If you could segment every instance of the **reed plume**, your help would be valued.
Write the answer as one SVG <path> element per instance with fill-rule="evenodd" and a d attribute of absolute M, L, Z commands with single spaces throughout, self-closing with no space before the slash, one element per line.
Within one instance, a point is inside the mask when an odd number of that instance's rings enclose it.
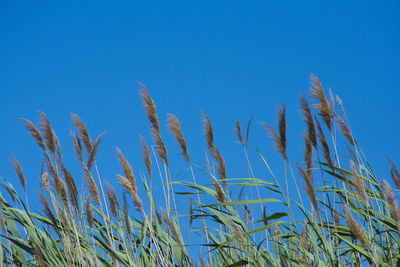
<path fill-rule="evenodd" d="M 86 199 L 86 217 L 90 228 L 93 228 L 94 222 L 94 216 L 93 209 L 90 202 L 90 196 L 88 195 Z"/>
<path fill-rule="evenodd" d="M 180 146 L 182 154 L 187 162 L 190 164 L 190 160 L 188 151 L 185 139 L 184 139 L 183 135 L 179 121 L 174 114 L 167 114 L 169 123 L 168 125 L 171 132 L 178 142 Z"/>
<path fill-rule="evenodd" d="M 72 241 L 72 236 L 70 227 L 68 222 L 67 217 L 65 213 L 57 201 L 55 204 L 55 205 L 58 217 L 60 219 L 61 225 L 64 230 L 64 232 L 70 241 Z"/>
<path fill-rule="evenodd" d="M 37 262 L 39 267 L 46 267 L 47 265 L 45 259 L 45 258 L 40 248 L 36 242 L 32 239 L 31 241 L 33 245 L 33 250 L 34 254 L 36 257 Z"/>
<path fill-rule="evenodd" d="M 250 118 L 247 124 L 246 129 L 245 145 L 246 146 L 248 145 L 248 141 L 250 128 L 253 117 L 250 117 Z"/>
<path fill-rule="evenodd" d="M 322 146 L 323 155 L 328 164 L 330 168 L 333 168 L 334 164 L 333 163 L 330 155 L 330 151 L 328 143 L 325 137 L 324 133 L 320 124 L 318 120 L 315 118 L 316 123 L 317 125 L 318 133 L 318 137 Z"/>
<path fill-rule="evenodd" d="M 141 135 L 141 139 L 142 149 L 143 155 L 146 168 L 149 175 L 150 181 L 152 181 L 152 164 L 149 149 L 147 144 L 144 138 Z"/>
<path fill-rule="evenodd" d="M 100 205 L 100 197 L 99 193 L 98 188 L 90 171 L 87 167 L 84 167 L 85 176 L 89 189 L 90 195 L 92 200 L 99 205 Z"/>
<path fill-rule="evenodd" d="M 102 137 L 106 134 L 104 133 L 103 133 L 99 135 L 93 143 L 91 150 L 89 154 L 87 164 L 87 168 L 90 170 L 95 160 L 98 150 L 98 148 L 102 140 Z"/>
<path fill-rule="evenodd" d="M 354 179 L 354 185 L 357 191 L 357 192 L 361 199 L 364 205 L 366 206 L 368 205 L 368 201 L 366 192 L 365 187 L 363 181 L 361 177 L 357 171 L 355 166 L 353 162 L 351 162 L 350 165 L 351 172 Z"/>
<path fill-rule="evenodd" d="M 310 176 L 312 175 L 313 163 L 313 147 L 311 142 L 309 138 L 308 137 L 304 137 L 305 148 L 304 155 L 306 166 L 306 171 L 308 176 Z"/>
<path fill-rule="evenodd" d="M 37 127 L 30 121 L 26 119 L 22 118 L 18 120 L 20 120 L 23 121 L 26 128 L 27 128 L 28 132 L 36 141 L 36 142 L 39 146 L 41 148 L 44 150 L 45 150 L 45 144 L 41 134 Z"/>
<path fill-rule="evenodd" d="M 155 143 L 155 149 L 158 155 L 161 159 L 167 166 L 169 165 L 168 160 L 167 154 L 167 150 L 159 132 L 158 132 L 153 128 L 151 128 L 152 136 L 153 136 L 153 140 Z"/>
<path fill-rule="evenodd" d="M 214 157 L 218 163 L 217 168 L 218 173 L 223 183 L 226 190 L 228 190 L 228 186 L 226 178 L 226 167 L 225 162 L 219 150 L 215 145 L 214 147 Z"/>
<path fill-rule="evenodd" d="M 171 220 L 167 212 L 163 211 L 163 218 L 166 223 L 167 227 L 174 237 L 174 239 L 175 239 L 182 250 L 183 252 L 184 250 L 184 248 L 183 241 L 177 230 L 175 226 Z"/>
<path fill-rule="evenodd" d="M 268 218 L 266 214 L 266 206 L 264 205 L 262 209 L 262 211 L 263 221 L 264 225 L 268 225 Z"/>
<path fill-rule="evenodd" d="M 26 191 L 26 181 L 23 172 L 22 168 L 19 162 L 14 155 L 11 155 L 11 162 L 12 166 L 16 172 L 22 186 L 24 191 Z"/>
<path fill-rule="evenodd" d="M 214 179 L 213 180 L 213 185 L 216 192 L 216 193 L 215 197 L 219 203 L 223 203 L 225 202 L 225 198 L 223 190 L 220 185 L 218 181 Z"/>
<path fill-rule="evenodd" d="M 307 226 L 305 223 L 304 226 L 300 236 L 300 245 L 304 252 L 308 250 L 307 241 L 308 236 L 307 232 L 308 232 Z M 302 255 L 301 262 L 304 266 L 308 267 L 312 267 L 313 266 L 309 261 L 306 255 L 307 254 L 303 252 Z"/>
<path fill-rule="evenodd" d="M 354 146 L 355 142 L 354 143 L 354 139 L 348 127 L 344 121 L 339 115 L 335 113 L 336 115 L 336 117 L 339 123 L 339 128 L 343 135 L 348 141 L 350 144 Z"/>
<path fill-rule="evenodd" d="M 315 194 L 315 190 L 313 184 L 313 179 L 312 174 L 310 174 L 306 171 L 304 171 L 298 164 L 297 167 L 299 171 L 306 183 L 306 191 L 309 196 L 311 202 L 318 215 L 319 215 L 319 212 L 317 199 Z"/>
<path fill-rule="evenodd" d="M 121 182 L 130 194 L 137 193 L 136 179 L 131 166 L 120 150 L 117 148 L 118 155 L 120 163 L 124 173 L 125 177 L 123 177 L 124 179 L 122 179 Z M 121 178 L 123 176 L 119 177 Z M 123 183 L 122 180 L 124 181 Z"/>
<path fill-rule="evenodd" d="M 120 208 L 119 203 L 117 199 L 116 193 L 114 189 L 111 185 L 107 183 L 107 197 L 109 201 L 110 205 L 111 213 L 112 216 L 117 217 L 117 212 Z"/>
<path fill-rule="evenodd" d="M 399 206 L 397 201 L 395 198 L 393 189 L 384 179 L 382 182 L 383 189 L 384 188 L 387 199 L 388 200 L 389 210 L 392 217 L 395 221 L 399 232 L 400 232 L 400 219 Z"/>
<path fill-rule="evenodd" d="M 343 207 L 343 208 L 345 215 L 346 222 L 354 236 L 359 240 L 364 247 L 368 247 L 367 242 L 365 238 L 364 231 L 353 217 L 349 209 L 345 204 Z"/>
<path fill-rule="evenodd" d="M 55 188 L 58 195 L 61 200 L 62 203 L 67 211 L 69 208 L 69 203 L 67 189 L 65 183 L 57 173 L 54 177 L 55 184 Z"/>
<path fill-rule="evenodd" d="M 158 117 L 156 111 L 156 107 L 152 98 L 151 98 L 149 93 L 147 89 L 144 85 L 139 82 L 138 83 L 142 89 L 141 88 L 140 94 L 144 102 L 144 104 L 147 116 L 152 126 L 150 127 L 154 143 L 156 144 L 155 148 L 158 155 L 167 166 L 168 166 L 167 150 L 163 141 L 160 134 L 160 127 Z"/>
<path fill-rule="evenodd" d="M 116 175 L 119 177 L 119 181 L 121 185 L 122 185 L 124 189 L 131 197 L 134 202 L 135 206 L 138 211 L 143 212 L 143 204 L 137 192 L 137 188 L 132 186 L 131 182 L 125 177 L 120 175 Z"/>
<path fill-rule="evenodd" d="M 279 135 L 276 133 L 272 127 L 265 123 L 264 124 L 264 125 L 269 132 L 275 144 L 275 146 L 277 150 L 281 155 L 284 159 L 288 161 L 288 158 L 286 152 L 286 127 L 285 112 L 285 108 L 284 103 L 281 108 L 278 111 L 278 121 Z"/>
<path fill-rule="evenodd" d="M 129 216 L 128 211 L 128 206 L 125 195 L 124 193 L 123 198 L 123 207 L 124 219 L 125 225 L 127 232 L 129 240 L 131 237 L 131 228 Z"/>
<path fill-rule="evenodd" d="M 74 179 L 72 175 L 62 162 L 60 162 L 61 172 L 62 170 L 63 175 L 68 187 L 69 196 L 72 203 L 76 211 L 79 212 L 80 210 L 79 204 L 78 201 L 78 190 Z"/>
<path fill-rule="evenodd" d="M 144 102 L 145 110 L 149 120 L 153 128 L 158 133 L 160 133 L 160 127 L 158 117 L 156 111 L 156 107 L 153 100 L 150 95 L 147 89 L 142 83 L 138 82 L 138 83 L 141 88 L 140 94 Z"/>
<path fill-rule="evenodd" d="M 392 179 L 398 190 L 400 190 L 400 174 L 394 163 L 386 156 L 386 158 L 390 164 L 391 166 L 391 175 Z"/>
<path fill-rule="evenodd" d="M 239 244 L 243 247 L 246 247 L 246 242 L 240 229 L 237 223 L 230 219 L 229 220 L 229 226 L 231 229 L 234 235 L 238 240 Z"/>
<path fill-rule="evenodd" d="M 78 159 L 82 165 L 83 163 L 84 165 L 83 156 L 82 145 L 79 137 L 76 135 L 72 133 L 70 135 L 72 140 L 74 149 Z"/>
<path fill-rule="evenodd" d="M 39 112 L 39 127 L 41 128 L 44 138 L 44 140 L 48 148 L 53 155 L 55 152 L 55 143 L 53 134 L 53 130 L 47 117 L 43 112 Z"/>
<path fill-rule="evenodd" d="M 346 118 L 347 118 L 346 112 L 345 112 L 342 99 L 337 95 L 335 97 L 337 102 L 338 102 L 341 112 L 345 119 Z"/>
<path fill-rule="evenodd" d="M 354 161 L 355 162 L 359 161 L 357 159 L 357 157 L 354 152 L 352 148 L 353 147 L 350 147 L 347 143 L 346 146 L 350 159 Z"/>
<path fill-rule="evenodd" d="M 244 143 L 243 138 L 241 133 L 241 129 L 240 122 L 238 119 L 236 122 L 236 127 L 235 129 L 237 137 L 241 145 L 244 146 Z"/>
<path fill-rule="evenodd" d="M 341 219 L 341 215 L 336 211 L 334 211 L 333 214 L 333 221 L 336 228 L 338 226 Z"/>
<path fill-rule="evenodd" d="M 39 112 L 39 125 L 42 131 L 44 138 L 44 140 L 49 150 L 53 156 L 55 156 L 56 151 L 60 159 L 61 157 L 61 151 L 60 144 L 56 135 L 47 117 L 43 112 Z"/>
<path fill-rule="evenodd" d="M 43 187 L 48 194 L 50 191 L 50 183 L 49 176 L 47 172 L 45 172 L 43 173 L 42 174 L 40 178 L 40 185 Z"/>
<path fill-rule="evenodd" d="M 88 131 L 84 123 L 79 116 L 73 113 L 71 115 L 74 127 L 79 133 L 78 135 L 81 140 L 83 140 L 86 150 L 87 154 L 89 154 L 92 149 L 92 142 L 89 135 Z"/>
<path fill-rule="evenodd" d="M 308 138 L 311 142 L 314 148 L 317 148 L 317 135 L 314 121 L 313 116 L 311 112 L 311 110 L 307 100 L 303 95 L 300 95 L 300 105 L 301 113 L 303 114 L 305 121 L 307 125 L 307 130 Z"/>
<path fill-rule="evenodd" d="M 318 110 L 319 114 L 323 120 L 326 124 L 330 132 L 332 131 L 332 124 L 333 120 L 331 107 L 328 100 L 327 99 L 322 86 L 319 80 L 313 75 L 311 75 L 312 86 L 311 87 L 311 95 L 310 93 L 311 98 L 318 100 L 320 102 L 317 104 L 312 105 Z"/>
<path fill-rule="evenodd" d="M 2 188 L 4 188 L 7 192 L 14 203 L 15 203 L 15 196 L 11 189 L 7 186 L 3 185 L 2 184 Z"/>
<path fill-rule="evenodd" d="M 143 212 L 143 204 L 138 194 L 135 176 L 132 170 L 131 166 L 124 156 L 121 151 L 117 148 L 120 163 L 124 172 L 125 176 L 125 177 L 118 175 L 120 182 L 120 183 L 124 188 L 126 192 L 130 194 L 133 200 L 138 211 Z"/>
<path fill-rule="evenodd" d="M 307 231 L 308 233 L 307 224 L 304 224 L 304 226 L 300 236 L 301 237 L 300 240 L 300 246 L 305 250 L 307 250 L 307 240 L 308 236 Z"/>
<path fill-rule="evenodd" d="M 190 195 L 189 210 L 189 224 L 190 228 L 191 228 L 193 220 L 194 211 L 192 202 L 192 198 Z"/>
<path fill-rule="evenodd" d="M 43 207 L 43 211 L 47 217 L 48 218 L 52 221 L 53 225 L 57 225 L 56 217 L 55 217 L 53 212 L 49 203 L 43 194 L 39 192 L 40 202 L 42 203 Z"/>
<path fill-rule="evenodd" d="M 245 222 L 246 229 L 247 229 L 249 224 L 250 218 L 250 211 L 247 204 L 246 204 L 243 209 L 244 222 Z"/>
<path fill-rule="evenodd" d="M 209 153 L 212 155 L 214 155 L 214 137 L 213 128 L 210 120 L 208 115 L 204 112 L 202 113 L 203 119 L 202 117 L 203 122 L 203 126 L 206 137 Z"/>

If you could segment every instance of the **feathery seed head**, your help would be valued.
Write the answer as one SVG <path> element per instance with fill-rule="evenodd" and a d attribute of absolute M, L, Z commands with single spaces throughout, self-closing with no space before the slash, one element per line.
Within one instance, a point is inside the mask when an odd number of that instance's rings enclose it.
<path fill-rule="evenodd" d="M 28 130 L 29 134 L 35 139 L 40 148 L 42 148 L 44 151 L 45 149 L 45 145 L 44 141 L 40 132 L 34 124 L 30 121 L 26 119 L 22 118 L 18 120 L 20 120 L 23 121 L 25 126 Z"/>
<path fill-rule="evenodd" d="M 92 142 L 89 135 L 88 131 L 84 123 L 79 116 L 73 113 L 71 115 L 75 129 L 79 132 L 79 138 L 83 140 L 86 150 L 87 154 L 89 154 L 92 149 Z"/>
<path fill-rule="evenodd" d="M 17 174 L 22 186 L 24 190 L 25 192 L 26 190 L 26 183 L 23 172 L 22 168 L 19 162 L 15 157 L 14 155 L 11 155 L 11 162 L 12 166 L 15 170 Z"/>
<path fill-rule="evenodd" d="M 311 75 L 312 86 L 311 87 L 311 98 L 315 99 L 319 101 L 319 103 L 314 105 L 313 106 L 318 110 L 319 114 L 328 127 L 329 131 L 332 131 L 332 124 L 333 120 L 331 106 L 325 95 L 324 90 L 319 80 L 313 75 Z"/>
<path fill-rule="evenodd" d="M 141 140 L 143 155 L 146 168 L 149 175 L 150 181 L 152 181 L 152 164 L 149 149 L 147 144 L 144 138 L 141 135 Z"/>
<path fill-rule="evenodd" d="M 184 139 L 183 135 L 179 121 L 174 114 L 167 114 L 169 123 L 168 125 L 170 130 L 172 134 L 177 140 L 179 144 L 183 155 L 186 161 L 190 164 L 190 160 L 188 151 L 185 139 Z"/>
<path fill-rule="evenodd" d="M 213 128 L 210 120 L 208 116 L 204 111 L 203 113 L 203 123 L 204 131 L 206 136 L 207 146 L 208 144 L 208 149 L 211 155 L 214 155 L 214 137 Z"/>

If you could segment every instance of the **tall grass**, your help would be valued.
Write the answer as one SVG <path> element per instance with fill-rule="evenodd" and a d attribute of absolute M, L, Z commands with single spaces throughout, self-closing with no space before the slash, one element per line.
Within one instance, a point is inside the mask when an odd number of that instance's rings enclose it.
<path fill-rule="evenodd" d="M 145 86 L 141 84 L 141 95 L 150 124 L 153 145 L 149 146 L 142 137 L 142 143 L 146 175 L 136 176 L 128 160 L 121 150 L 116 148 L 123 175 L 118 175 L 124 193 L 118 197 L 115 189 L 101 179 L 96 157 L 102 138 L 102 134 L 93 141 L 83 121 L 76 114 L 71 115 L 75 131 L 71 136 L 76 155 L 81 165 L 83 184 L 81 190 L 64 162 L 59 141 L 46 115 L 41 112 L 38 126 L 25 119 L 21 119 L 43 153 L 40 200 L 43 207 L 42 212 L 31 212 L 25 190 L 27 185 L 21 164 L 13 156 L 12 164 L 25 192 L 22 197 L 6 179 L 2 179 L 3 190 L 0 196 L 0 261 L 3 265 L 74 266 L 313 266 L 398 266 L 400 262 L 399 240 L 400 230 L 400 219 L 398 202 L 400 174 L 393 162 L 388 159 L 394 185 L 377 177 L 352 133 L 340 98 L 329 92 L 328 98 L 318 79 L 313 75 L 310 99 L 300 96 L 300 108 L 307 130 L 304 140 L 304 162 L 296 164 L 299 176 L 295 176 L 286 151 L 286 117 L 284 105 L 279 110 L 277 131 L 269 124 L 264 124 L 271 136 L 282 159 L 284 173 L 275 174 L 260 150 L 249 142 L 250 120 L 244 133 L 238 120 L 236 124 L 236 133 L 246 158 L 249 176 L 244 178 L 227 177 L 225 161 L 214 140 L 214 130 L 210 119 L 205 112 L 203 116 L 205 137 L 208 145 L 208 166 L 201 167 L 193 163 L 178 118 L 172 114 L 168 115 L 169 129 L 176 139 L 188 168 L 184 171 L 186 179 L 180 180 L 172 179 L 166 146 L 163 141 L 155 104 Z M 339 153 L 338 133 L 344 135 L 349 151 Z M 252 166 L 255 161 L 264 162 L 264 172 L 255 174 Z M 195 177 L 206 174 L 210 183 L 198 184 Z M 161 180 L 162 188 L 152 187 L 157 171 Z M 297 192 L 290 192 L 289 185 L 293 181 Z M 176 200 L 187 199 L 186 209 Z M 258 158 L 250 158 L 248 151 L 255 151 Z M 243 199 L 243 192 L 250 193 L 251 198 Z M 142 184 L 146 191 L 138 190 L 138 184 Z M 278 210 L 270 209 L 271 205 L 280 206 Z M 129 205 L 134 206 L 137 211 L 129 210 Z M 349 160 L 339 157 L 348 154 Z"/>

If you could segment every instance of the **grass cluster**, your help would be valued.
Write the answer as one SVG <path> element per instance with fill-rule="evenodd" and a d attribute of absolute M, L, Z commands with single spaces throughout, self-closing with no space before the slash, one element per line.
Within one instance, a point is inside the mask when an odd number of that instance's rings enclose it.
<path fill-rule="evenodd" d="M 286 120 L 284 105 L 279 109 L 277 131 L 270 124 L 264 124 L 282 158 L 284 173 L 275 174 L 259 150 L 248 143 L 251 119 L 243 130 L 239 121 L 236 125 L 237 138 L 243 149 L 250 176 L 243 178 L 227 177 L 224 158 L 214 141 L 214 131 L 209 117 L 203 113 L 204 132 L 208 147 L 208 166 L 202 168 L 192 162 L 180 124 L 175 115 L 168 114 L 168 127 L 178 143 L 187 166 L 183 176 L 191 179 L 177 180 L 171 176 L 166 146 L 163 141 L 155 105 L 147 89 L 140 84 L 145 110 L 149 120 L 153 144 L 149 146 L 142 137 L 145 175 L 137 179 L 128 160 L 121 150 L 117 149 L 122 172 L 117 178 L 125 193 L 119 196 L 111 185 L 101 180 L 96 160 L 97 151 L 103 135 L 92 140 L 83 121 L 76 115 L 72 115 L 75 132 L 70 136 L 81 167 L 84 185 L 81 189 L 64 163 L 58 138 L 45 114 L 41 113 L 38 126 L 23 118 L 24 124 L 43 152 L 40 200 L 43 207 L 43 212 L 30 212 L 26 191 L 22 197 L 6 179 L 2 181 L 3 189 L 0 198 L 0 262 L 5 265 L 29 266 L 281 266 L 398 266 L 400 257 L 399 245 L 400 219 L 398 202 L 400 175 L 394 164 L 389 160 L 393 181 L 384 181 L 376 177 L 373 170 L 353 136 L 340 98 L 326 93 L 317 78 L 312 76 L 312 85 L 309 97 L 300 96 L 300 108 L 307 130 L 304 139 L 304 162 L 296 166 L 302 179 L 297 181 L 286 151 Z M 26 185 L 23 169 L 17 159 L 13 157 L 12 163 L 25 191 Z M 262 161 L 266 170 L 258 175 L 253 172 L 252 161 Z M 339 153 L 338 134 L 343 135 L 349 151 Z M 208 176 L 209 183 L 203 185 L 195 181 L 199 174 Z M 178 197 L 187 199 L 187 208 L 176 202 Z M 153 177 L 161 180 L 162 187 L 153 187 Z M 252 160 L 247 153 L 252 149 L 258 157 Z M 297 187 L 295 193 L 288 190 L 291 182 Z M 280 205 L 278 210 L 271 209 L 269 205 Z M 129 210 L 128 205 L 134 206 L 136 210 Z M 252 196 L 244 199 L 243 194 Z"/>

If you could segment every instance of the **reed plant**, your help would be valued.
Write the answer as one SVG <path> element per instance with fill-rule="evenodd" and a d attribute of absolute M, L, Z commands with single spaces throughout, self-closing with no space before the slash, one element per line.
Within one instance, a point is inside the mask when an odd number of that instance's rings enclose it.
<path fill-rule="evenodd" d="M 287 154 L 286 111 L 284 104 L 278 109 L 277 130 L 268 122 L 263 124 L 269 133 L 282 160 L 283 173 L 275 173 L 261 151 L 249 140 L 252 118 L 243 133 L 239 120 L 235 127 L 238 143 L 242 146 L 249 175 L 243 178 L 228 175 L 226 162 L 214 139 L 214 130 L 209 116 L 203 112 L 204 133 L 208 149 L 206 167 L 192 162 L 191 153 L 187 144 L 178 117 L 168 113 L 168 128 L 178 144 L 187 167 L 178 178 L 172 176 L 166 146 L 163 140 L 155 103 L 144 85 L 140 84 L 140 92 L 150 124 L 151 146 L 141 137 L 145 171 L 138 177 L 120 148 L 116 148 L 122 174 L 116 174 L 122 190 L 117 190 L 108 182 L 101 178 L 96 158 L 103 134 L 93 140 L 81 118 L 73 113 L 72 120 L 75 132 L 71 134 L 72 142 L 81 170 L 81 182 L 73 177 L 62 154 L 60 142 L 46 115 L 40 112 L 38 126 L 26 119 L 21 120 L 42 151 L 42 161 L 39 198 L 43 209 L 39 212 L 31 210 L 26 185 L 33 186 L 32 179 L 26 179 L 22 164 L 13 155 L 12 164 L 24 192 L 18 192 L 8 179 L 1 178 L 2 188 L 0 195 L 0 264 L 20 266 L 368 266 L 400 266 L 400 220 L 398 199 L 400 187 L 400 175 L 395 163 L 388 158 L 392 182 L 377 177 L 352 132 L 341 99 L 325 92 L 320 81 L 312 75 L 310 97 L 300 95 L 299 107 L 305 122 L 304 148 L 304 161 L 294 164 Z M 262 162 L 263 170 L 256 174 L 253 168 L 254 162 Z M 288 185 L 293 182 L 296 188 L 295 194 L 291 193 Z M 338 152 L 343 143 L 347 145 L 348 151 Z M 160 179 L 161 187 L 153 185 L 154 179 Z M 293 163 L 297 168 L 297 173 L 292 170 Z M 199 183 L 198 177 L 207 182 Z"/>

